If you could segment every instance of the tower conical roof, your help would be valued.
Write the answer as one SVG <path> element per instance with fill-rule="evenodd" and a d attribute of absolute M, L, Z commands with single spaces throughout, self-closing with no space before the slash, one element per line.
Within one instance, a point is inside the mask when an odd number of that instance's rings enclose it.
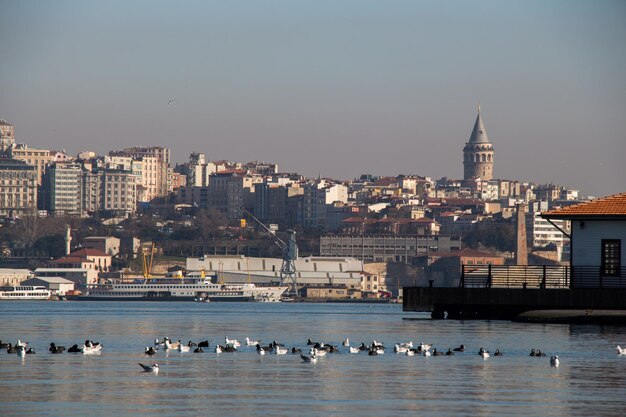
<path fill-rule="evenodd" d="M 478 112 L 474 127 L 470 138 L 469 143 L 488 143 L 490 142 L 485 129 L 482 119 L 480 111 L 480 105 L 478 108 Z"/>

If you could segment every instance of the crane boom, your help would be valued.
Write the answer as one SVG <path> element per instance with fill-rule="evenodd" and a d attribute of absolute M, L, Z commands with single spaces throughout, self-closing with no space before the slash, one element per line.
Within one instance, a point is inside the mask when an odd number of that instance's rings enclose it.
<path fill-rule="evenodd" d="M 282 264 L 280 272 L 281 285 L 288 285 L 288 293 L 297 296 L 299 295 L 299 291 L 297 283 L 295 262 L 298 258 L 298 249 L 296 239 L 296 232 L 288 229 L 289 237 L 287 244 L 274 233 L 262 222 L 242 206 L 242 211 L 256 222 L 282 251 Z"/>

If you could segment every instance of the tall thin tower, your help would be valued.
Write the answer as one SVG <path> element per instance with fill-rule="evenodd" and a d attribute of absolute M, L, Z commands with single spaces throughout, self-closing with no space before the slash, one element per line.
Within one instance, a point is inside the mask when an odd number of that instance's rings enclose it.
<path fill-rule="evenodd" d="M 493 179 L 494 152 L 494 148 L 487 135 L 482 118 L 479 104 L 477 111 L 477 117 L 469 140 L 465 145 L 463 149 L 464 179 L 467 180 L 475 178 L 479 178 L 485 180 Z"/>

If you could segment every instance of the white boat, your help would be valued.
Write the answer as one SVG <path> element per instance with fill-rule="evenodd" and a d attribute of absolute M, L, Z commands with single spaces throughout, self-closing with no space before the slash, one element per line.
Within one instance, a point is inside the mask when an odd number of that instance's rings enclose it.
<path fill-rule="evenodd" d="M 150 277 L 128 280 L 116 280 L 108 283 L 91 285 L 87 286 L 83 294 L 71 298 L 81 300 L 129 301 L 195 301 L 200 300 L 205 301 L 252 301 L 273 299 L 280 300 L 281 295 L 287 290 L 287 286 L 273 286 L 261 287 L 251 283 L 237 284 L 229 284 L 213 283 L 210 278 L 186 277 L 182 278 L 164 277 Z"/>
<path fill-rule="evenodd" d="M 51 291 L 42 286 L 2 286 L 0 289 L 0 300 L 46 300 L 50 299 Z"/>

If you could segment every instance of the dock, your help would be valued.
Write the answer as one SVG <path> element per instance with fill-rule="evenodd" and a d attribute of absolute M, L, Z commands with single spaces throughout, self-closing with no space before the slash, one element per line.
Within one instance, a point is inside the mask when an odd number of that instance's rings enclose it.
<path fill-rule="evenodd" d="M 590 316 L 584 312 L 595 310 L 620 311 L 624 314 L 613 313 L 588 317 L 587 321 L 610 321 L 618 317 L 626 316 L 626 289 L 602 288 L 569 289 L 565 288 L 447 288 L 425 287 L 404 287 L 403 311 L 431 312 L 431 317 L 437 319 L 488 319 L 533 321 L 533 315 L 522 315 L 531 311 L 551 311 L 551 314 L 543 313 L 535 317 L 534 321 L 553 321 L 566 320 L 575 321 L 584 316 Z"/>

